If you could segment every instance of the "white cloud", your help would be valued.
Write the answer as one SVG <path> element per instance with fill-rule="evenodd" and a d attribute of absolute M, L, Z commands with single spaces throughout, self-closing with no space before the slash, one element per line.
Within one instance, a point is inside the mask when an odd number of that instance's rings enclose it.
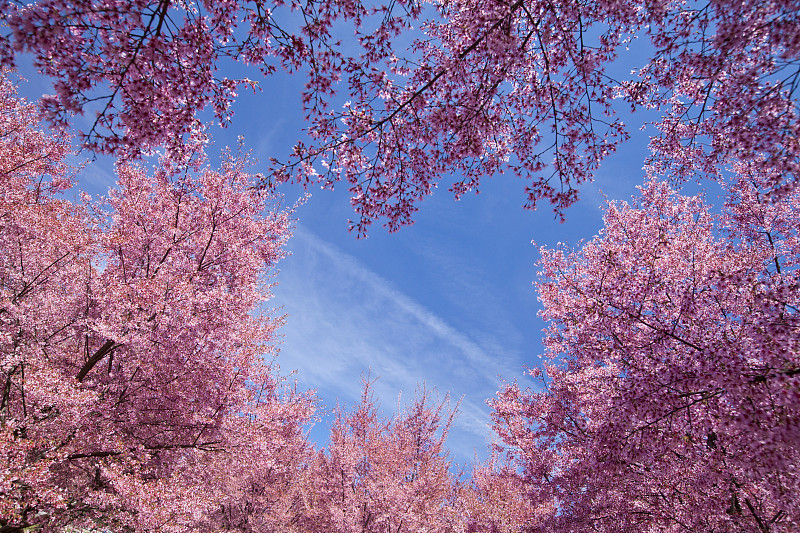
<path fill-rule="evenodd" d="M 503 366 L 504 354 L 491 352 L 469 335 L 450 326 L 446 321 L 394 287 L 392 283 L 369 269 L 357 259 L 299 227 L 289 246 L 293 255 L 282 263 L 273 305 L 280 305 L 288 315 L 283 350 L 278 360 L 283 372 L 297 370 L 300 387 L 317 388 L 327 407 L 333 407 L 337 400 L 351 404 L 359 398 L 362 376 L 368 372 L 379 379 L 374 388 L 385 410 L 395 410 L 398 393 L 402 391 L 404 401 L 413 397 L 415 388 L 424 382 L 428 389 L 435 388 L 441 397 L 448 392 L 454 402 L 462 398 L 449 443 L 458 462 L 470 461 L 476 452 L 483 457 L 491 435 L 489 428 L 489 409 L 484 402 L 502 385 L 498 375 L 519 376 L 522 369 Z"/>

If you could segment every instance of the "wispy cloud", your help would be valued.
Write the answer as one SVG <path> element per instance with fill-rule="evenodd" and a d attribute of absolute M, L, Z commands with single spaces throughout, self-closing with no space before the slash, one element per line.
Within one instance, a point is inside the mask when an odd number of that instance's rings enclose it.
<path fill-rule="evenodd" d="M 399 290 L 389 281 L 372 271 L 354 257 L 299 227 L 289 246 L 293 255 L 282 264 L 273 304 L 281 306 L 288 315 L 283 349 L 278 361 L 284 371 L 297 370 L 300 386 L 316 388 L 329 408 L 337 401 L 351 403 L 359 397 L 362 375 L 368 372 L 379 378 L 375 390 L 385 408 L 394 410 L 399 392 L 406 400 L 411 398 L 417 385 L 424 383 L 428 389 L 436 388 L 440 395 L 449 393 L 453 400 L 461 399 L 459 414 L 451 433 L 450 445 L 458 461 L 471 460 L 475 452 L 482 455 L 490 438 L 489 412 L 484 400 L 494 395 L 502 383 L 497 375 L 520 376 L 520 369 L 503 363 L 509 359 L 469 335 L 451 326 L 445 320 Z"/>

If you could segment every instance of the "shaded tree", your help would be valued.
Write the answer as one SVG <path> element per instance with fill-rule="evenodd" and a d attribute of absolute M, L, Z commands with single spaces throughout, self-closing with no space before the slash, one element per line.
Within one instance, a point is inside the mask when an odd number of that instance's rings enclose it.
<path fill-rule="evenodd" d="M 56 93 L 42 100 L 43 111 L 55 122 L 66 123 L 71 113 L 91 110 L 99 113 L 82 140 L 94 150 L 128 154 L 166 143 L 178 152 L 203 129 L 196 114 L 208 107 L 226 124 L 237 90 L 254 82 L 221 77 L 222 67 L 231 60 L 251 65 L 267 77 L 278 70 L 303 71 L 308 81 L 302 98 L 310 138 L 297 143 L 291 157 L 275 164 L 263 184 L 287 180 L 348 183 L 357 215 L 352 225 L 362 234 L 374 219 L 383 219 L 392 230 L 410 222 L 418 205 L 448 174 L 456 197 L 479 188 L 482 177 L 505 172 L 526 179 L 526 207 L 549 201 L 558 214 L 578 199 L 578 188 L 629 134 L 614 103 L 658 110 L 662 117 L 654 125 L 652 168 L 681 179 L 697 175 L 719 177 L 734 159 L 751 159 L 772 173 L 771 189 L 787 188 L 796 181 L 798 160 L 799 4 L 794 0 L 751 3 L 728 0 L 643 2 L 631 0 L 550 2 L 543 0 L 462 0 L 424 4 L 412 0 L 373 4 L 355 0 L 274 2 L 138 2 L 42 0 L 31 4 L 9 0 L 0 14 L 10 30 L 0 39 L 0 60 L 10 65 L 20 53 L 31 53 L 38 68 L 56 81 Z M 647 59 L 618 71 L 627 47 L 647 49 Z"/>
<path fill-rule="evenodd" d="M 713 213 L 702 197 L 681 196 L 662 182 L 650 180 L 632 203 L 609 203 L 600 235 L 573 252 L 564 247 L 543 250 L 540 294 L 548 327 L 545 338 L 548 360 L 537 391 L 507 386 L 493 402 L 495 426 L 513 457 L 534 504 L 553 506 L 552 516 L 531 529 L 535 531 L 795 531 L 800 523 L 798 462 L 800 427 L 800 348 L 798 344 L 798 263 L 800 256 L 797 221 L 800 196 L 795 191 L 778 203 L 764 198 L 771 178 L 760 173 L 758 164 L 740 164 L 728 190 L 724 212 Z"/>

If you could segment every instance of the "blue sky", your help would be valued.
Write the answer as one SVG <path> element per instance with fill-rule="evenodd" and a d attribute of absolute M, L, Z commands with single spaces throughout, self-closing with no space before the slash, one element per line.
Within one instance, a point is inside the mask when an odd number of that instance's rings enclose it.
<path fill-rule="evenodd" d="M 590 239 L 601 227 L 603 198 L 628 199 L 642 181 L 647 136 L 633 128 L 633 138 L 601 167 L 595 182 L 583 185 L 581 201 L 568 210 L 566 223 L 558 223 L 546 205 L 536 212 L 523 210 L 525 181 L 509 177 L 485 178 L 480 195 L 469 194 L 455 203 L 445 181 L 433 197 L 423 203 L 414 225 L 392 234 L 375 224 L 368 238 L 359 240 L 347 230 L 347 220 L 352 214 L 345 186 L 330 190 L 311 189 L 311 198 L 298 211 L 298 228 L 288 247 L 292 255 L 280 263 L 274 299 L 268 304 L 288 316 L 279 363 L 283 374 L 294 371 L 301 389 L 316 389 L 326 409 L 358 401 L 363 374 L 379 378 L 374 389 L 387 413 L 396 409 L 399 398 L 410 399 L 420 384 L 461 402 L 448 443 L 457 464 L 485 457 L 491 438 L 487 403 L 505 380 L 530 384 L 523 370 L 540 365 L 542 322 L 536 314 L 540 307 L 532 282 L 536 279 L 538 246 Z M 287 153 L 303 128 L 299 98 L 302 79 L 277 77 L 261 81 L 261 93 L 243 93 L 235 105 L 233 123 L 228 129 L 213 128 L 214 152 L 226 145 L 235 145 L 239 134 L 260 161 Z M 103 159 L 85 168 L 79 185 L 93 193 L 104 193 L 113 182 L 108 161 Z M 29 81 L 21 92 L 30 98 L 47 91 L 47 82 L 23 69 Z M 326 434 L 324 410 L 323 421 L 312 430 L 311 439 L 323 446 Z M 290 205 L 302 192 L 297 186 L 282 189 Z"/>
<path fill-rule="evenodd" d="M 357 240 L 346 231 L 349 206 L 345 192 L 315 191 L 309 202 L 299 210 L 299 227 L 289 246 L 292 256 L 282 261 L 273 303 L 288 313 L 283 350 L 279 360 L 283 370 L 297 369 L 300 385 L 317 388 L 329 406 L 337 399 L 351 403 L 358 398 L 361 374 L 369 371 L 379 379 L 376 389 L 385 407 L 394 408 L 399 393 L 409 397 L 420 382 L 462 401 L 449 444 L 458 462 L 470 461 L 476 453 L 483 458 L 491 438 L 486 400 L 494 395 L 503 381 L 524 381 L 524 367 L 540 365 L 542 321 L 536 316 L 540 306 L 532 283 L 536 278 L 539 245 L 553 246 L 558 242 L 576 243 L 592 237 L 601 226 L 603 196 L 628 199 L 641 179 L 641 158 L 630 170 L 611 162 L 595 183 L 585 188 L 582 202 L 570 210 L 567 222 L 559 224 L 548 210 L 523 211 L 523 184 L 515 179 L 497 178 L 479 194 L 455 203 L 444 187 L 424 205 L 415 225 L 392 234 L 377 226 L 367 239 Z"/>
<path fill-rule="evenodd" d="M 479 195 L 469 194 L 456 203 L 445 183 L 422 205 L 415 224 L 392 235 L 376 223 L 365 240 L 347 232 L 347 219 L 353 215 L 343 183 L 335 191 L 312 189 L 310 200 L 298 210 L 299 226 L 289 246 L 292 256 L 282 261 L 273 303 L 289 315 L 279 362 L 283 371 L 296 370 L 300 385 L 317 389 L 326 406 L 358 400 L 363 373 L 379 378 L 375 388 L 385 409 L 395 409 L 399 393 L 409 399 L 420 382 L 462 401 L 448 442 L 455 461 L 461 463 L 485 456 L 492 437 L 486 400 L 492 398 L 504 380 L 532 384 L 524 375 L 525 367 L 540 365 L 542 322 L 536 315 L 540 307 L 534 287 L 540 245 L 554 246 L 558 242 L 574 243 L 590 238 L 601 228 L 604 197 L 628 200 L 642 180 L 647 137 L 639 134 L 603 165 L 594 183 L 584 185 L 581 201 L 567 212 L 567 222 L 559 224 L 546 205 L 536 212 L 523 210 L 525 181 L 509 177 L 486 178 Z M 278 111 L 262 106 L 269 98 L 266 86 L 263 94 L 247 95 L 237 104 L 232 131 L 241 132 L 260 159 L 288 150 L 300 126 L 285 108 Z M 292 93 L 280 85 L 276 93 L 292 100 Z M 324 440 L 324 423 L 311 437 Z M 300 189 L 286 188 L 287 198 L 297 197 Z"/>

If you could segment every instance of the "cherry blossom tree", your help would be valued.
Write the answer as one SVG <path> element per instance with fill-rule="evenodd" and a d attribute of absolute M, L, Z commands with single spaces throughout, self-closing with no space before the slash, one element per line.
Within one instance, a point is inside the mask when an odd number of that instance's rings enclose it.
<path fill-rule="evenodd" d="M 449 174 L 456 197 L 479 188 L 482 177 L 504 172 L 527 179 L 527 207 L 548 200 L 559 214 L 577 199 L 579 186 L 629 134 L 614 103 L 658 110 L 662 117 L 654 126 L 652 168 L 681 179 L 697 175 L 720 177 L 733 160 L 747 158 L 773 170 L 771 188 L 781 190 L 796 182 L 798 159 L 797 89 L 800 70 L 800 8 L 796 0 L 745 2 L 728 0 L 586 1 L 504 0 L 364 3 L 357 0 L 249 2 L 92 1 L 42 0 L 32 3 L 8 0 L 0 12 L 9 29 L 0 39 L 0 61 L 12 65 L 20 53 L 31 54 L 38 69 L 55 80 L 55 94 L 42 99 L 42 109 L 51 120 L 64 124 L 72 113 L 89 111 L 97 114 L 83 141 L 94 150 L 129 154 L 166 143 L 180 152 L 181 143 L 200 134 L 199 111 L 209 107 L 226 124 L 236 91 L 255 82 L 224 78 L 226 64 L 239 60 L 268 76 L 280 69 L 305 72 L 308 80 L 303 99 L 309 138 L 298 142 L 290 159 L 275 163 L 263 184 L 292 179 L 305 183 L 347 181 L 357 215 L 353 225 L 361 233 L 374 219 L 383 218 L 391 230 L 409 222 L 418 204 Z M 629 47 L 647 50 L 647 58 L 634 65 L 624 52 Z"/>
<path fill-rule="evenodd" d="M 125 2 L 102 0 L 95 2 L 63 2 L 55 0 L 33 3 L 5 0 L 0 16 L 9 29 L 0 39 L 0 65 L 13 66 L 19 53 L 33 53 L 35 66 L 44 74 L 55 78 L 55 94 L 42 98 L 41 107 L 48 119 L 65 125 L 73 115 L 91 109 L 97 116 L 83 136 L 83 142 L 94 151 L 134 156 L 149 148 L 166 145 L 181 151 L 183 142 L 204 130 L 197 114 L 208 106 L 223 124 L 230 120 L 230 105 L 241 86 L 255 87 L 256 82 L 246 79 L 230 79 L 219 73 L 221 66 L 238 61 L 252 66 L 266 77 L 278 70 L 308 70 L 309 82 L 305 100 L 311 109 L 330 94 L 343 72 L 345 58 L 332 35 L 332 25 L 345 20 L 360 28 L 362 19 L 376 12 L 387 14 L 377 30 L 384 36 L 394 35 L 404 26 L 406 17 L 394 17 L 400 8 L 412 19 L 421 9 L 416 2 L 396 2 L 394 12 L 386 8 L 372 9 L 351 0 L 324 2 L 276 2 L 273 6 L 262 2 L 173 2 L 169 0 Z"/>
<path fill-rule="evenodd" d="M 383 418 L 378 412 L 378 405 L 372 393 L 371 382 L 365 381 L 360 403 L 350 411 L 339 408 L 331 428 L 328 446 L 319 452 L 313 467 L 313 482 L 304 496 L 306 510 L 302 531 L 351 533 L 360 532 L 443 532 L 456 530 L 461 523 L 455 504 L 456 486 L 454 476 L 449 472 L 450 462 L 444 443 L 454 414 L 446 409 L 446 402 L 436 403 L 427 391 L 421 389 L 411 404 L 391 418 Z"/>
<path fill-rule="evenodd" d="M 701 196 L 682 196 L 660 181 L 650 180 L 632 203 L 609 203 L 603 231 L 575 252 L 563 247 L 542 250 L 542 278 L 539 289 L 549 327 L 546 331 L 547 362 L 539 391 L 508 385 L 493 402 L 495 425 L 515 463 L 533 505 L 553 508 L 550 518 L 532 524 L 531 531 L 670 531 L 761 532 L 796 531 L 800 524 L 798 463 L 800 454 L 800 350 L 798 328 L 800 242 L 797 225 L 800 194 L 795 190 L 777 203 L 766 196 L 775 176 L 764 174 L 758 161 L 737 164 L 722 213 L 714 213 Z"/>
<path fill-rule="evenodd" d="M 476 464 L 469 473 L 469 477 L 459 486 L 458 499 L 458 508 L 462 515 L 461 526 L 466 533 L 516 533 L 528 530 L 540 524 L 541 520 L 550 518 L 553 510 L 552 505 L 540 505 L 532 501 L 528 496 L 528 481 L 518 475 L 514 463 L 501 457 L 495 449 L 493 455 L 484 463 Z"/>
<path fill-rule="evenodd" d="M 257 311 L 269 294 L 269 270 L 281 256 L 291 228 L 291 212 L 281 208 L 276 197 L 255 190 L 243 158 L 227 153 L 218 171 L 195 159 L 194 169 L 162 160 L 152 173 L 128 163 L 118 166 L 119 187 L 106 197 L 70 202 L 62 193 L 73 184 L 73 171 L 66 162 L 70 146 L 63 136 L 38 129 L 34 107 L 16 98 L 10 80 L 0 80 L 0 411 L 0 527 L 7 532 L 39 527 L 51 530 L 66 526 L 118 531 L 181 531 L 201 527 L 246 531 L 282 529 L 275 524 L 291 515 L 290 485 L 310 451 L 302 431 L 313 410 L 313 399 L 287 385 L 270 362 L 279 320 Z"/>

